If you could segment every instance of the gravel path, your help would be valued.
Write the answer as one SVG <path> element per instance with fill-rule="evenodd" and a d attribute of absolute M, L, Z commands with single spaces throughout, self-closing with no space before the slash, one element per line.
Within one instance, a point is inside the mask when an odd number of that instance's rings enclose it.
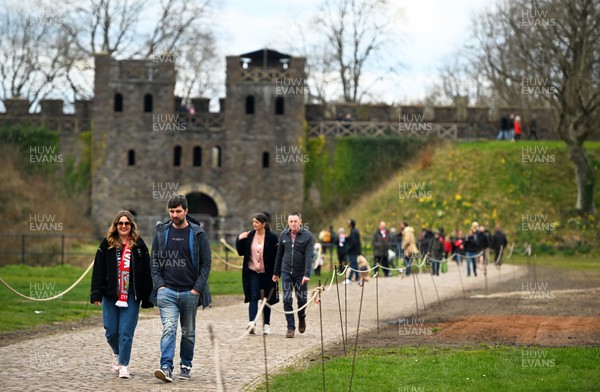
<path fill-rule="evenodd" d="M 0 357 L 4 373 L 0 387 L 4 391 L 115 391 L 119 390 L 153 392 L 196 391 L 218 391 L 215 355 L 219 358 L 224 390 L 231 391 L 247 390 L 264 378 L 263 337 L 259 335 L 243 337 L 247 320 L 247 303 L 228 306 L 218 306 L 199 312 L 194 363 L 191 380 L 184 381 L 176 379 L 169 385 L 153 377 L 153 372 L 159 365 L 159 343 L 162 329 L 157 310 L 142 312 L 136 332 L 130 366 L 131 380 L 120 380 L 110 369 L 111 352 L 104 338 L 102 326 L 25 341 L 0 348 Z M 414 282 L 412 275 L 403 279 L 398 276 L 373 279 L 365 285 L 360 330 L 377 329 L 377 312 L 376 299 L 378 291 L 379 322 L 413 316 L 415 311 Z M 311 305 L 307 318 L 307 330 L 293 339 L 285 339 L 286 326 L 284 314 L 273 311 L 271 324 L 272 334 L 267 337 L 268 367 L 270 373 L 281 369 L 320 347 L 319 308 Z M 336 286 L 322 294 L 323 331 L 326 344 L 342 340 Z M 505 286 L 507 292 L 521 286 L 513 278 L 526 280 L 526 268 L 505 265 L 500 273 L 494 266 L 488 270 L 488 287 Z M 349 338 L 352 342 L 358 316 L 361 288 L 355 284 L 344 286 L 340 284 L 339 288 L 343 317 L 344 311 L 344 290 L 347 294 Z M 448 273 L 434 279 L 441 299 L 456 297 L 459 301 L 463 294 L 457 267 L 451 262 Z M 426 305 L 438 302 L 430 274 L 420 274 L 419 279 Z M 484 294 L 485 283 L 481 270 L 478 277 L 465 277 L 464 265 L 461 273 L 465 289 L 478 294 Z M 218 343 L 218 352 L 211 344 L 208 328 L 211 324 Z M 281 312 L 283 306 L 280 302 L 275 308 Z M 178 368 L 177 347 L 175 364 Z"/>

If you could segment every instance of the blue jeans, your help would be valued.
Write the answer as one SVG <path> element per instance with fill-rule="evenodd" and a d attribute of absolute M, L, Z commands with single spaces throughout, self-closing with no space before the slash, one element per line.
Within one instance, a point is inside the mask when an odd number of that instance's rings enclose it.
<path fill-rule="evenodd" d="M 501 129 L 498 134 L 496 139 L 499 140 L 507 139 L 507 131 L 502 129 Z"/>
<path fill-rule="evenodd" d="M 474 275 L 477 276 L 476 268 L 477 262 L 476 252 L 468 252 L 467 250 L 466 255 L 467 275 L 469 276 L 471 272 L 471 265 L 472 263 L 473 269 Z"/>
<path fill-rule="evenodd" d="M 410 267 L 412 262 L 412 258 L 408 256 L 405 255 L 404 258 L 404 263 L 406 268 L 405 273 L 406 275 L 410 275 L 411 271 L 411 267 Z"/>
<path fill-rule="evenodd" d="M 465 256 L 457 253 L 454 256 L 455 260 L 458 266 L 459 265 L 461 264 L 464 257 Z"/>
<path fill-rule="evenodd" d="M 188 290 L 173 290 L 169 288 L 161 288 L 157 294 L 157 304 L 160 311 L 160 315 L 163 328 L 160 345 L 161 351 L 161 356 L 160 361 L 161 367 L 167 367 L 173 370 L 173 362 L 175 347 L 178 321 L 180 321 L 182 332 L 180 346 L 180 364 L 191 368 L 194 353 L 195 339 L 195 329 L 197 309 L 199 301 L 199 295 L 194 295 Z"/>
<path fill-rule="evenodd" d="M 293 291 L 295 291 L 298 308 L 300 308 L 307 303 L 307 283 L 301 286 L 301 282 L 304 276 L 294 276 L 288 273 L 282 272 L 282 287 L 284 311 L 289 312 L 293 311 Z M 294 314 L 286 314 L 287 326 L 288 329 L 295 330 L 295 319 Z M 299 320 L 303 320 L 305 317 L 305 309 L 301 309 L 298 313 Z"/>
<path fill-rule="evenodd" d="M 435 261 L 431 261 L 432 269 L 432 275 L 436 275 L 439 276 L 441 262 Z"/>
<path fill-rule="evenodd" d="M 139 312 L 140 302 L 136 300 L 132 289 L 128 296 L 128 308 L 117 307 L 114 299 L 109 299 L 103 296 L 102 303 L 103 324 L 105 329 L 105 335 L 108 343 L 114 354 L 119 354 L 119 364 L 128 366 L 130 359 L 134 334 L 137 325 Z"/>
<path fill-rule="evenodd" d="M 350 274 L 349 274 L 348 278 L 351 282 L 353 279 L 354 274 L 356 274 L 356 279 L 358 282 L 360 278 L 359 276 L 358 267 L 358 263 L 357 259 L 358 255 L 350 255 L 349 253 L 348 257 L 349 263 L 349 268 L 351 268 Z"/>
<path fill-rule="evenodd" d="M 267 290 L 266 286 L 263 282 L 264 279 L 271 279 L 273 276 L 266 277 L 264 273 L 260 274 L 254 271 L 248 270 L 250 286 L 249 301 L 249 321 L 254 321 L 257 315 L 258 311 L 258 305 L 260 298 L 260 292 L 263 288 L 265 298 L 269 296 L 270 293 Z M 263 309 L 263 324 L 270 324 L 271 308 L 265 305 Z M 273 293 L 272 296 L 276 296 L 276 293 Z"/>

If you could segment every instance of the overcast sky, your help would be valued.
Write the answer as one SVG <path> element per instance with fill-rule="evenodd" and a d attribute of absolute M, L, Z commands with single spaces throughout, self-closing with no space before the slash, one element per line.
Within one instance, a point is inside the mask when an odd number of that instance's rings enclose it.
<path fill-rule="evenodd" d="M 469 34 L 472 16 L 493 5 L 495 0 L 418 0 L 414 1 L 402 0 L 392 0 L 391 4 L 402 12 L 394 28 L 399 37 L 401 53 L 397 56 L 401 63 L 400 76 L 387 78 L 374 89 L 379 100 L 391 103 L 404 103 L 410 100 L 423 98 L 428 88 L 433 82 L 442 63 L 454 50 L 458 50 Z M 222 0 L 218 17 L 218 31 L 221 38 L 221 50 L 227 55 L 236 55 L 267 47 L 285 51 L 282 29 L 291 24 L 299 21 L 310 29 L 310 17 L 316 13 L 319 0 L 259 0 L 255 1 L 241 0 Z"/>

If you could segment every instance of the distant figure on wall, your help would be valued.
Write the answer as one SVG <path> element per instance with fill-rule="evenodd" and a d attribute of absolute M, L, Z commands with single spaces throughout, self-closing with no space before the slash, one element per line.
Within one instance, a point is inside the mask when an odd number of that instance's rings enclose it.
<path fill-rule="evenodd" d="M 537 130 L 537 126 L 536 115 L 534 112 L 530 121 L 529 128 L 529 133 L 527 138 L 529 139 L 533 139 L 534 137 L 537 141 L 538 139 Z"/>
<path fill-rule="evenodd" d="M 508 139 L 509 119 L 507 114 L 506 114 L 501 117 L 500 124 L 500 130 L 497 136 L 496 140 L 501 140 Z"/>
<path fill-rule="evenodd" d="M 514 120 L 514 140 L 520 140 L 521 138 L 522 131 L 521 126 L 521 120 L 520 116 L 516 116 Z"/>

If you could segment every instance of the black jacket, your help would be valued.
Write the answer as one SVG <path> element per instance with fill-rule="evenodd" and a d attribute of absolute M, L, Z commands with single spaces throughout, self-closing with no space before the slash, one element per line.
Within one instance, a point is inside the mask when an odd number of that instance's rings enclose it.
<path fill-rule="evenodd" d="M 491 238 L 491 248 L 492 248 L 497 251 L 502 247 L 505 249 L 507 245 L 507 239 L 503 232 L 500 230 L 495 230 Z"/>
<path fill-rule="evenodd" d="M 101 243 L 95 257 L 92 276 L 90 302 L 102 301 L 102 297 L 106 297 L 111 300 L 117 301 L 119 284 L 118 277 L 117 248 L 109 248 L 108 241 L 105 237 Z M 154 305 L 150 302 L 150 296 L 152 289 L 152 281 L 148 248 L 140 236 L 132 249 L 131 270 L 131 278 L 133 282 L 132 288 L 136 299 L 141 301 L 142 308 L 150 308 Z"/>
<path fill-rule="evenodd" d="M 274 275 L 280 277 L 282 272 L 290 273 L 293 276 L 302 276 L 310 278 L 312 270 L 312 260 L 314 248 L 314 240 L 311 232 L 303 228 L 301 228 L 297 235 L 293 244 L 292 243 L 289 227 L 281 232 L 279 239 L 279 243 L 277 253 L 274 271 Z"/>
<path fill-rule="evenodd" d="M 464 246 L 465 252 L 472 252 L 476 253 L 480 251 L 481 250 L 479 247 L 479 242 L 477 238 L 477 234 L 473 234 L 475 235 L 467 235 L 465 238 L 464 242 Z"/>
<path fill-rule="evenodd" d="M 210 293 L 208 281 L 211 265 L 211 255 L 210 244 L 206 233 L 200 225 L 195 224 L 193 220 L 187 219 L 191 227 L 190 246 L 190 251 L 192 258 L 192 264 L 195 266 L 197 274 L 196 281 L 193 288 L 201 293 L 200 296 L 198 306 L 205 308 L 211 304 L 212 300 Z M 167 254 L 166 249 L 168 232 L 172 226 L 172 221 L 157 224 L 152 247 L 152 261 L 151 268 L 152 278 L 154 285 L 150 299 L 155 305 L 157 302 L 157 294 L 158 288 L 165 285 L 163 278 L 165 262 L 164 258 Z"/>
<path fill-rule="evenodd" d="M 350 232 L 349 236 L 346 237 L 346 255 L 358 255 L 362 253 L 361 248 L 360 234 L 357 228 L 352 228 Z"/>
<path fill-rule="evenodd" d="M 265 290 L 264 294 L 267 298 L 271 294 L 271 290 L 274 290 L 268 302 L 272 305 L 278 302 L 277 288 L 277 284 L 272 280 L 277 252 L 278 242 L 277 236 L 269 230 L 265 230 L 265 240 L 263 258 L 265 270 L 261 280 L 261 287 Z M 244 257 L 243 261 L 242 276 L 242 284 L 245 298 L 243 302 L 249 302 L 250 292 L 249 266 L 251 250 L 251 245 L 256 232 L 255 230 L 251 230 L 249 236 L 245 239 L 236 238 L 236 248 L 239 255 Z"/>
<path fill-rule="evenodd" d="M 390 237 L 389 231 L 385 228 L 386 234 L 386 238 L 384 239 L 379 229 L 373 234 L 373 238 L 372 243 L 374 256 L 381 256 L 388 257 L 388 251 L 390 246 L 388 241 Z"/>

